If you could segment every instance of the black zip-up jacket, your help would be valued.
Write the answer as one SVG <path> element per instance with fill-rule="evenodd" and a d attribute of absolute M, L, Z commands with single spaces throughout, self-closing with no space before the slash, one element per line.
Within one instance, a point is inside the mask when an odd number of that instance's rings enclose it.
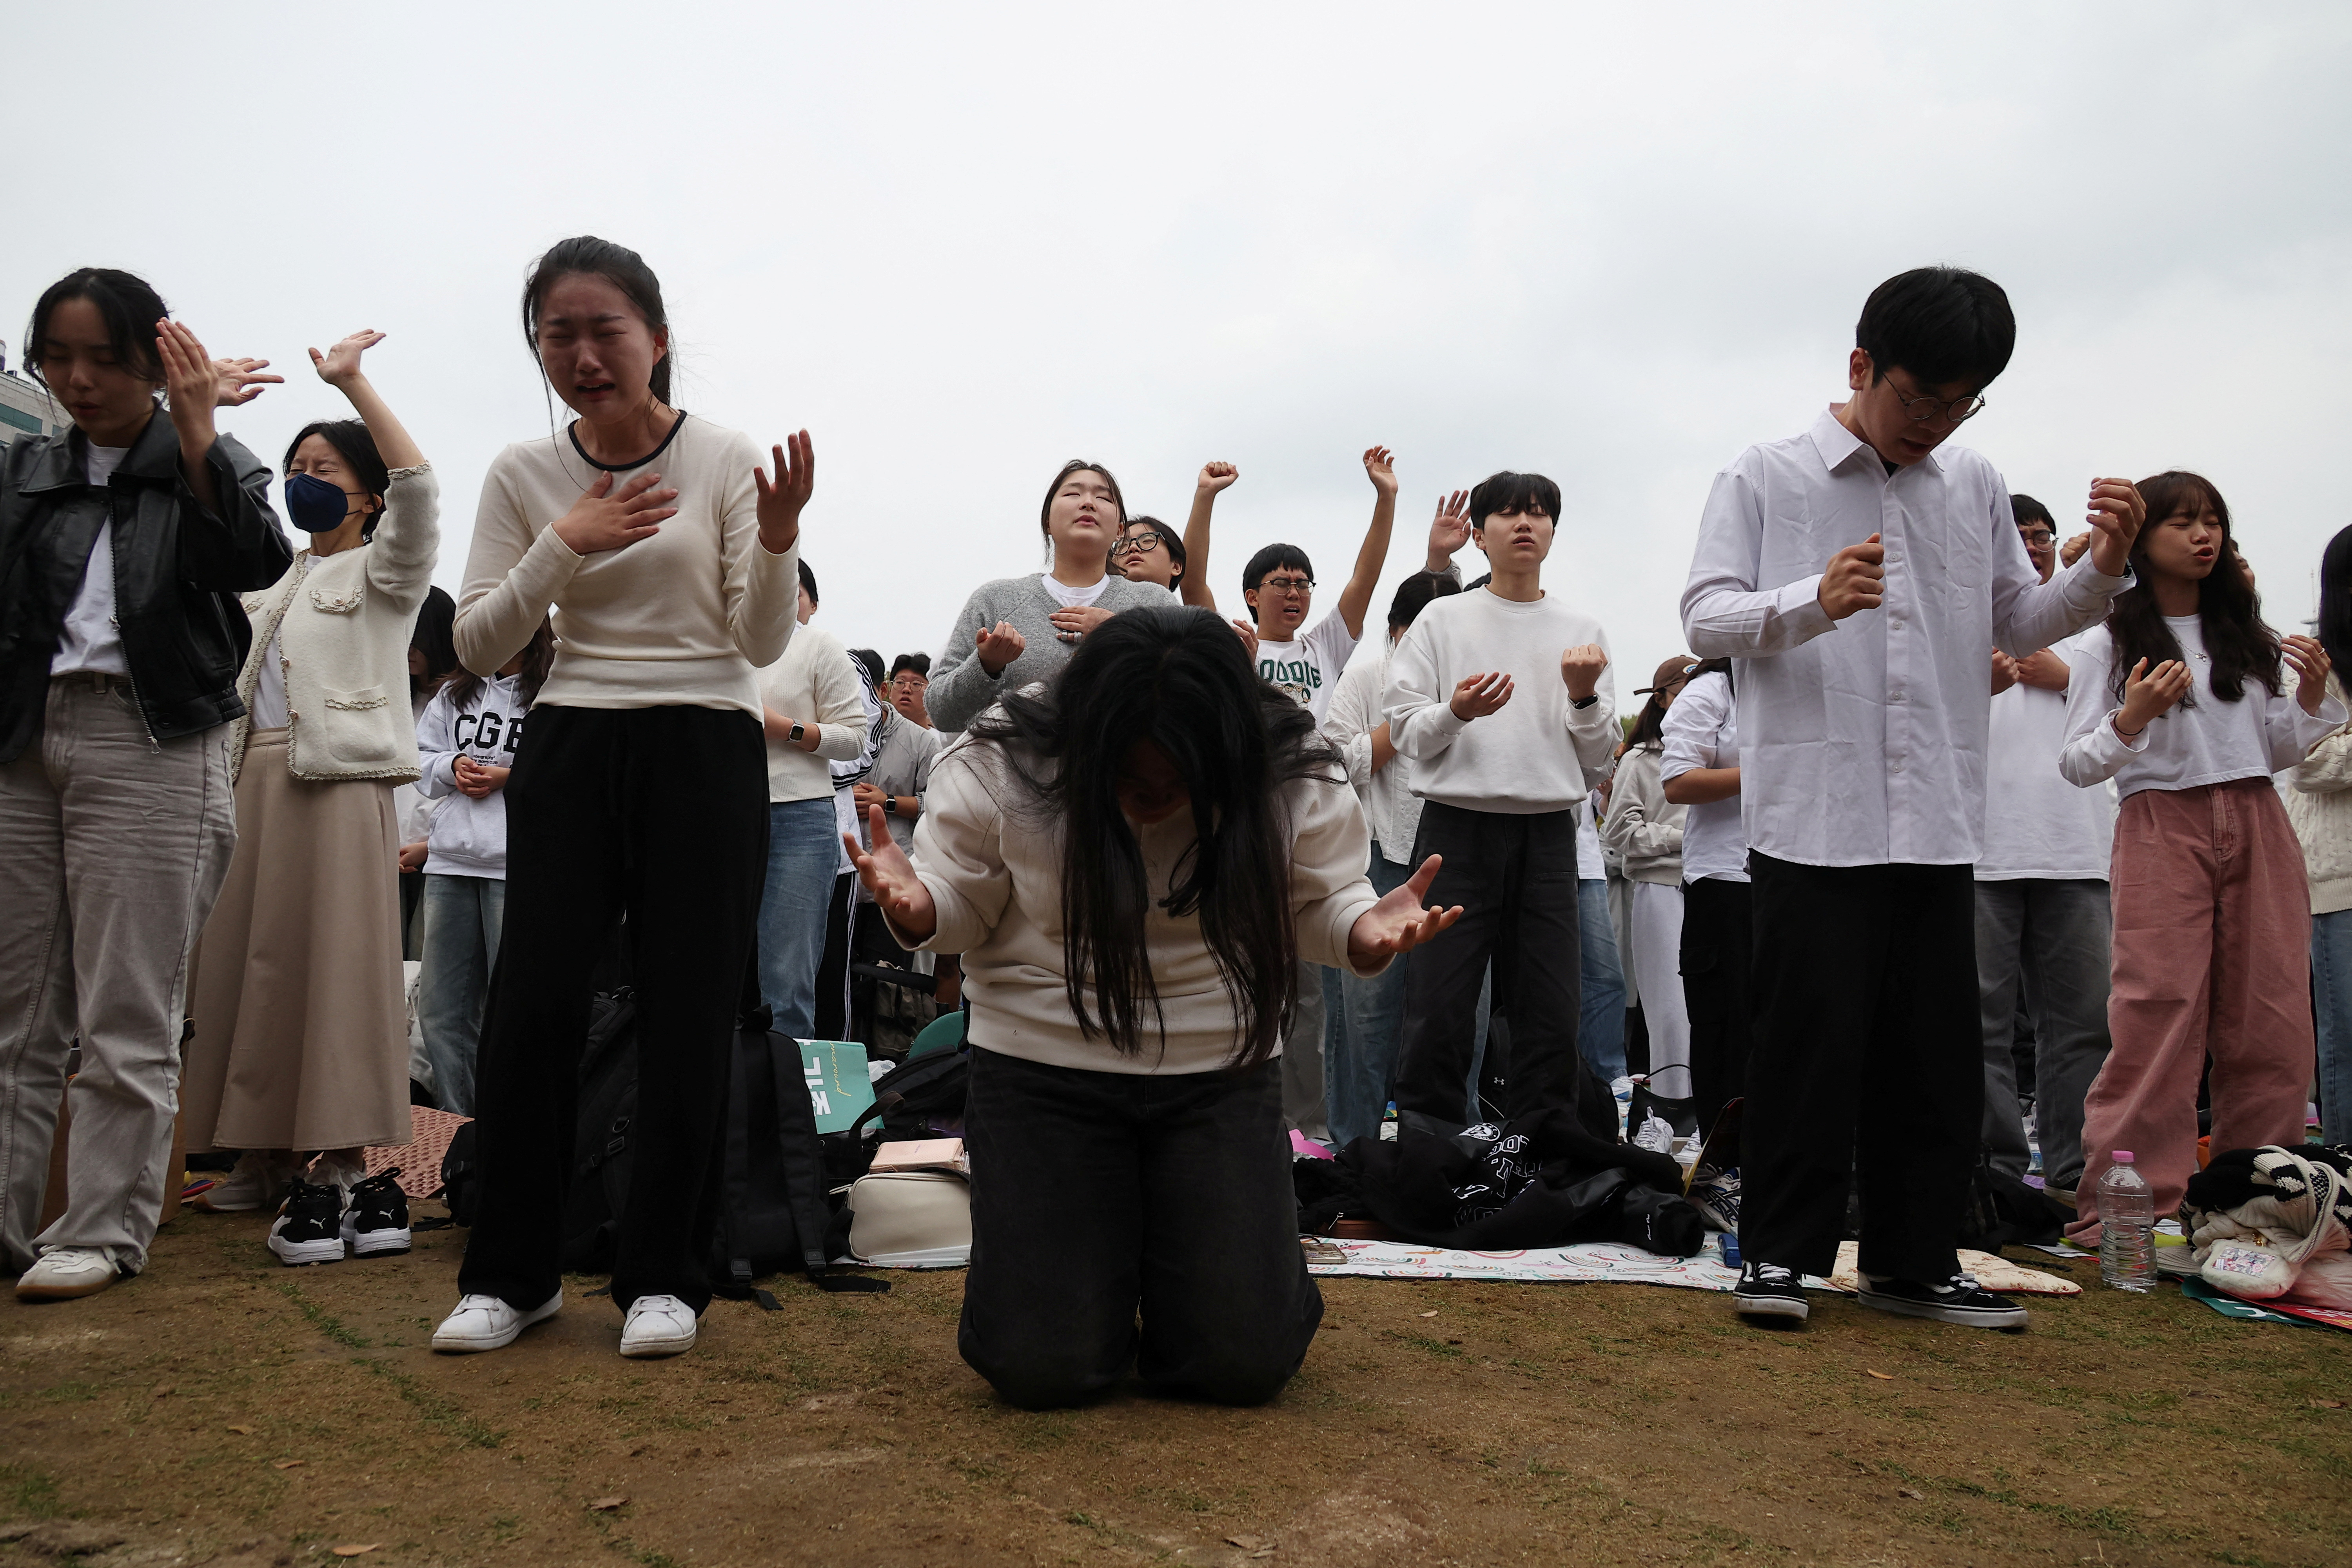
<path fill-rule="evenodd" d="M 219 437 L 206 457 L 219 498 L 218 514 L 203 508 L 181 474 L 178 436 L 167 413 L 158 410 L 104 488 L 87 484 L 82 435 L 71 429 L 40 439 L 20 439 L 0 455 L 0 763 L 16 760 L 40 732 L 51 659 L 100 526 L 111 520 L 116 620 L 135 695 L 152 737 L 162 742 L 243 717 L 236 685 L 252 633 L 236 595 L 277 582 L 292 563 L 291 548 L 268 500 L 270 471 L 234 437 Z"/>

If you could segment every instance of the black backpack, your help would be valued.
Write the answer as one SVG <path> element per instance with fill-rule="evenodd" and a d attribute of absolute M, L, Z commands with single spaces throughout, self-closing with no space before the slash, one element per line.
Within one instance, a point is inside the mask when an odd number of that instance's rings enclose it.
<path fill-rule="evenodd" d="M 878 1119 L 885 1137 L 919 1140 L 957 1135 L 964 1112 L 970 1075 L 971 1048 L 967 1037 L 953 1048 L 934 1051 L 899 1065 L 874 1084 L 875 1103 L 861 1113 L 847 1135 L 854 1139 L 864 1137 L 867 1123 Z"/>
<path fill-rule="evenodd" d="M 887 1281 L 827 1273 L 830 1221 L 825 1170 L 801 1052 L 794 1038 L 771 1029 L 769 1008 L 753 1001 L 740 1016 L 732 1053 L 728 1109 L 723 1129 L 723 1170 L 718 1221 L 709 1244 L 709 1268 L 716 1294 L 776 1307 L 772 1297 L 751 1286 L 755 1277 L 799 1269 L 818 1288 L 833 1291 L 887 1291 Z"/>
<path fill-rule="evenodd" d="M 635 1007 L 633 991 L 626 987 L 592 997 L 590 1020 L 579 1064 L 573 1159 L 562 1216 L 562 1267 L 569 1273 L 603 1273 L 612 1268 L 619 1215 L 625 1207 L 637 1090 Z"/>

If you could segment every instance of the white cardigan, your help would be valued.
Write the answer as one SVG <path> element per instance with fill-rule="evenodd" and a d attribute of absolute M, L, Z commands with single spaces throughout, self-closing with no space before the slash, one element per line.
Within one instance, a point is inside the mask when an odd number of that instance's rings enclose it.
<path fill-rule="evenodd" d="M 238 681 L 238 694 L 247 710 L 232 733 L 233 767 L 241 772 L 263 658 L 277 637 L 289 709 L 290 772 L 302 779 L 412 781 L 421 773 L 408 690 L 408 647 L 416 616 L 427 592 L 437 552 L 437 484 L 428 464 L 392 470 L 382 520 L 369 543 L 321 558 L 303 550 L 276 585 L 241 600 L 254 637 Z"/>

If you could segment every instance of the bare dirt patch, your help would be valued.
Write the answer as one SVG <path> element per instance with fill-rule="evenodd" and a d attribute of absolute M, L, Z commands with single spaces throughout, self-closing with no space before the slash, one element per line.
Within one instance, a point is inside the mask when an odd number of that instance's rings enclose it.
<path fill-rule="evenodd" d="M 1031 1415 L 1002 1406 L 954 1353 L 961 1274 L 897 1275 L 887 1296 L 824 1295 L 792 1279 L 772 1282 L 782 1311 L 717 1302 L 690 1356 L 656 1363 L 618 1358 L 619 1313 L 574 1280 L 562 1315 L 492 1356 L 436 1357 L 425 1342 L 451 1302 L 461 1233 L 424 1233 L 412 1257 L 288 1270 L 263 1251 L 264 1219 L 186 1214 L 165 1230 L 147 1275 L 85 1302 L 0 1308 L 0 1563 L 325 1563 L 967 1564 L 1148 1562 L 1289 1564 L 1555 1563 L 2336 1564 L 2352 1556 L 2352 1335 L 2230 1321 L 2170 1292 L 2137 1300 L 2101 1290 L 2037 1307 L 2032 1332 L 2004 1336 L 1885 1317 L 1832 1299 L 1800 1332 L 1746 1329 L 1718 1295 L 1669 1289 L 1327 1279 L 1325 1327 L 1293 1387 L 1274 1406 L 1242 1412 L 1125 1394 L 1090 1410 Z"/>

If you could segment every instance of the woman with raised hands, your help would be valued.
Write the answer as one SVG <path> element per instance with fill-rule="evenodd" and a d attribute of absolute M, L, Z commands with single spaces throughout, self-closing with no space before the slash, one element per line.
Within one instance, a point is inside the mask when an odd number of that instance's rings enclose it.
<path fill-rule="evenodd" d="M 189 1148 L 241 1150 L 238 1166 L 198 1203 L 218 1212 L 281 1205 L 267 1244 L 289 1266 L 408 1251 L 405 1203 L 388 1175 L 362 1187 L 366 1147 L 409 1142 L 408 1034 L 401 952 L 395 787 L 419 773 L 408 692 L 410 640 L 438 552 L 437 483 L 421 451 L 362 372 L 362 356 L 384 335 L 366 329 L 310 357 L 320 378 L 349 400 L 359 418 L 310 422 L 289 442 L 283 468 L 288 514 L 310 542 L 273 586 L 242 600 L 254 637 L 237 682 L 247 712 L 230 738 L 239 835 L 227 879 L 197 953 L 183 1123 Z"/>
<path fill-rule="evenodd" d="M 878 806 L 869 813 L 873 851 L 845 838 L 861 879 L 903 946 L 963 954 L 973 1057 L 964 1128 L 973 1168 L 973 1244 L 960 1337 L 962 1356 L 1010 1402 L 1032 1409 L 1075 1404 L 1109 1388 L 1134 1364 L 1155 1389 L 1240 1405 L 1270 1399 L 1299 1367 L 1322 1309 L 1298 1247 L 1278 1061 L 1302 959 L 1368 976 L 1454 922 L 1462 911 L 1423 908 L 1437 859 L 1383 899 L 1366 880 L 1370 834 L 1342 763 L 1306 710 L 1258 679 L 1232 629 L 1208 610 L 1169 607 L 1125 611 L 1092 631 L 1045 690 L 1012 693 L 936 760 L 910 858 L 893 843 Z"/>
<path fill-rule="evenodd" d="M 169 1182 L 189 952 L 226 874 L 236 831 L 229 782 L 231 725 L 246 713 L 236 685 L 247 630 L 236 596 L 278 579 L 291 555 L 269 504 L 268 467 L 215 426 L 215 406 L 247 403 L 269 381 L 257 360 L 216 362 L 142 279 L 114 268 L 80 268 L 47 288 L 36 304 L 24 342 L 27 366 L 72 420 L 68 430 L 16 440 L 0 458 L 0 1258 L 25 1300 L 90 1296 L 143 1268 Z M 71 1044 L 79 1037 L 82 1059 L 72 1083 L 66 1209 L 35 1237 Z"/>
<path fill-rule="evenodd" d="M 1106 467 L 1083 459 L 1071 459 L 1056 473 L 1041 507 L 1040 526 L 1050 561 L 1045 572 L 986 582 L 970 596 L 930 676 L 925 701 L 936 728 L 946 733 L 960 732 L 1006 693 L 1053 677 L 1083 637 L 1119 611 L 1174 604 L 1173 595 L 1156 584 L 1123 576 L 1111 567 L 1113 552 L 1123 544 L 1126 517 L 1119 484 Z"/>
<path fill-rule="evenodd" d="M 629 1198 L 620 1217 L 611 1296 L 626 1315 L 619 1349 L 628 1357 L 672 1355 L 691 1347 L 710 1293 L 702 1255 L 712 1217 L 707 1200 L 736 1016 L 761 901 L 768 819 L 767 759 L 756 670 L 781 657 L 794 628 L 800 516 L 813 491 L 813 451 L 805 430 L 772 449 L 772 482 L 750 438 L 672 405 L 670 328 L 658 279 L 636 251 L 592 236 L 562 240 L 538 258 L 524 286 L 521 323 L 547 384 L 576 417 L 558 433 L 506 447 L 487 474 L 454 635 L 463 666 L 486 678 L 522 652 L 551 609 L 558 649 L 507 783 L 507 900 L 475 1081 L 482 1196 L 458 1280 L 462 1298 L 432 1341 L 441 1352 L 493 1351 L 562 1307 L 559 1234 L 592 973 L 625 913 L 631 937 L 640 1067 Z"/>

